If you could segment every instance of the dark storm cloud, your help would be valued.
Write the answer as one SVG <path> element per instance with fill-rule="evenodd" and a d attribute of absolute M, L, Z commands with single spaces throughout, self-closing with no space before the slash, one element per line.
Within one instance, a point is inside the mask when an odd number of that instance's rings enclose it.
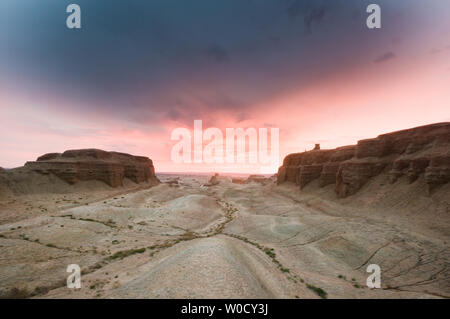
<path fill-rule="evenodd" d="M 378 34 L 368 32 L 364 24 L 351 18 L 356 10 L 364 13 L 367 2 L 358 0 L 315 1 L 309 0 L 249 1 L 233 0 L 222 1 L 202 0 L 179 1 L 175 0 L 129 1 L 115 0 L 106 1 L 76 0 L 82 10 L 82 30 L 70 30 L 65 27 L 66 6 L 75 1 L 63 0 L 59 1 L 49 0 L 32 1 L 20 0 L 1 0 L 0 5 L 0 79 L 13 88 L 32 95 L 37 91 L 45 96 L 55 96 L 70 101 L 82 110 L 99 109 L 109 116 L 120 117 L 138 123 L 149 121 L 185 121 L 203 115 L 214 121 L 211 111 L 217 110 L 231 112 L 239 120 L 257 104 L 319 80 L 329 72 L 335 72 L 367 61 L 371 49 L 384 41 Z M 380 0 L 379 3 L 392 3 L 387 0 Z"/>
<path fill-rule="evenodd" d="M 311 33 L 312 31 L 312 26 L 313 22 L 319 24 L 322 20 L 325 15 L 326 10 L 325 7 L 318 7 L 320 8 L 315 8 L 310 11 L 306 14 L 304 18 L 307 33 Z"/>
<path fill-rule="evenodd" d="M 219 45 L 215 44 L 211 45 L 205 50 L 206 55 L 207 55 L 214 59 L 215 61 L 220 62 L 227 62 L 229 61 L 229 57 L 228 53 L 224 48 Z"/>
<path fill-rule="evenodd" d="M 295 0 L 290 4 L 286 10 L 289 17 L 292 18 L 296 18 L 300 16 L 303 18 L 306 33 L 312 33 L 312 27 L 313 23 L 318 24 L 322 22 L 325 15 L 328 9 L 326 5 L 320 3 L 322 2 L 320 1 L 313 2 L 311 1 Z"/>
<path fill-rule="evenodd" d="M 171 108 L 166 114 L 166 118 L 171 120 L 174 121 L 179 121 L 182 117 L 183 114 L 177 109 L 175 108 Z"/>
<path fill-rule="evenodd" d="M 395 53 L 391 52 L 387 52 L 379 56 L 375 59 L 374 58 L 374 63 L 383 63 L 393 59 L 396 57 Z"/>

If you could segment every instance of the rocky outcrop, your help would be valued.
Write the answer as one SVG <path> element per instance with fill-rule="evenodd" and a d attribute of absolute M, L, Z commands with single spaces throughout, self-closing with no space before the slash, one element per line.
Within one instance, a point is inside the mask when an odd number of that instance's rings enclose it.
<path fill-rule="evenodd" d="M 220 175 L 217 173 L 216 173 L 209 179 L 208 183 L 204 184 L 204 186 L 214 186 L 219 184 L 222 179 L 223 181 L 223 178 L 218 176 Z"/>
<path fill-rule="evenodd" d="M 263 175 L 259 175 L 253 174 L 255 175 L 249 175 L 249 176 L 245 181 L 244 183 L 248 184 L 254 182 L 252 183 L 266 184 L 270 182 L 270 179 L 266 177 Z"/>
<path fill-rule="evenodd" d="M 233 177 L 232 179 L 232 183 L 237 184 L 243 184 L 245 183 L 245 179 L 243 178 Z"/>
<path fill-rule="evenodd" d="M 428 125 L 381 135 L 376 138 L 358 141 L 357 145 L 347 146 L 331 150 L 323 150 L 317 149 L 301 153 L 289 154 L 284 160 L 278 172 L 278 184 L 288 181 L 298 184 L 301 189 L 312 181 L 318 179 L 320 188 L 335 183 L 335 192 L 340 197 L 345 197 L 354 194 L 372 178 L 384 172 L 389 174 L 390 181 L 394 183 L 400 178 L 405 177 L 409 183 L 414 183 L 421 175 L 425 179 L 428 192 L 450 181 L 450 122 Z"/>
<path fill-rule="evenodd" d="M 96 180 L 102 181 L 113 187 L 122 186 L 124 178 L 128 178 L 136 183 L 149 182 L 158 182 L 151 159 L 141 156 L 134 156 L 129 154 L 114 152 L 109 152 L 97 149 L 83 149 L 79 150 L 69 150 L 62 153 L 49 153 L 41 156 L 35 161 L 26 163 L 24 167 L 42 174 L 53 174 L 70 184 L 74 184 L 79 181 Z"/>
<path fill-rule="evenodd" d="M 170 186 L 179 186 L 180 182 L 180 178 L 179 177 L 176 177 L 168 179 L 165 183 L 169 185 Z"/>

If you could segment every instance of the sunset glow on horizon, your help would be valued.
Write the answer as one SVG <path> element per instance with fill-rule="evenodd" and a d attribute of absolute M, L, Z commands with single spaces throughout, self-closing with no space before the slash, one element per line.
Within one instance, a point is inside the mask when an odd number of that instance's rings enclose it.
<path fill-rule="evenodd" d="M 147 156 L 153 160 L 157 172 L 186 172 L 275 173 L 287 154 L 311 149 L 319 142 L 324 149 L 354 144 L 359 140 L 398 130 L 450 120 L 450 4 L 439 1 L 378 1 L 383 11 L 383 28 L 370 31 L 365 25 L 367 1 L 268 1 L 258 5 L 254 2 L 228 1 L 219 4 L 201 0 L 174 5 L 171 1 L 154 1 L 145 4 L 135 1 L 107 6 L 86 1 L 77 1 L 83 9 L 83 28 L 75 31 L 64 28 L 66 1 L 59 1 L 57 6 L 48 0 L 30 3 L 20 0 L 5 0 L 0 5 L 0 127 L 1 167 L 14 168 L 45 153 L 84 148 L 95 148 Z M 172 130 L 179 127 L 193 129 L 194 120 L 202 120 L 204 128 L 213 127 L 225 132 L 226 128 L 280 128 L 279 164 L 266 167 L 257 164 L 175 164 L 169 155 L 175 142 L 170 139 Z M 31 13 L 39 16 L 30 19 Z"/>

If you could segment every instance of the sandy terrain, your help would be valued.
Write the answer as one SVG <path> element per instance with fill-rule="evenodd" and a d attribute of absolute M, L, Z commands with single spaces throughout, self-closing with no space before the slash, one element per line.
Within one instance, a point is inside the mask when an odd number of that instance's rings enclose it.
<path fill-rule="evenodd" d="M 450 228 L 448 184 L 430 196 L 415 194 L 414 185 L 403 185 L 402 194 L 383 187 L 383 194 L 376 191 L 375 184 L 384 182 L 383 177 L 369 184 L 356 196 L 337 200 L 331 187 L 319 188 L 313 183 L 301 191 L 294 185 L 288 183 L 278 186 L 273 183 L 234 184 L 224 178 L 215 186 L 204 186 L 208 176 L 182 176 L 175 182 L 173 176 L 158 176 L 163 183 L 152 188 L 134 187 L 85 191 L 81 185 L 78 192 L 66 194 L 7 195 L 0 199 L 0 293 L 4 296 L 22 296 L 38 298 L 321 298 L 450 298 L 449 257 Z M 66 266 L 77 263 L 83 269 L 81 290 L 66 288 Z M 382 289 L 369 289 L 366 285 L 366 266 L 374 263 L 380 265 L 382 273 Z"/>

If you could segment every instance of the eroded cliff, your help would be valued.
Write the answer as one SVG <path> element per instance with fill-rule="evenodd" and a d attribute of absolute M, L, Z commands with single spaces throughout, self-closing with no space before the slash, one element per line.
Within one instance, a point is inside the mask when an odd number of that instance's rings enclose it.
<path fill-rule="evenodd" d="M 356 193 L 372 178 L 382 173 L 388 173 L 392 184 L 400 178 L 405 178 L 412 184 L 419 176 L 424 175 L 427 187 L 426 191 L 430 193 L 436 188 L 450 181 L 450 123 L 446 122 L 423 126 L 381 135 L 376 138 L 358 141 L 357 145 L 346 146 L 330 150 L 314 150 L 301 153 L 290 154 L 286 156 L 278 172 L 278 183 L 289 181 L 297 184 L 302 188 L 312 181 L 318 178 L 320 187 L 335 183 L 335 191 L 338 197 L 346 197 Z"/>
<path fill-rule="evenodd" d="M 73 184 L 81 180 L 97 180 L 102 181 L 113 187 L 122 186 L 125 177 L 136 183 L 146 182 L 156 180 L 154 167 L 151 159 L 141 156 L 135 156 L 128 154 L 115 152 L 111 152 L 95 149 L 82 149 L 80 150 L 69 150 L 62 153 L 50 153 L 39 157 L 36 161 L 28 162 L 25 165 L 26 168 L 42 174 L 54 174 L 68 183 Z"/>

